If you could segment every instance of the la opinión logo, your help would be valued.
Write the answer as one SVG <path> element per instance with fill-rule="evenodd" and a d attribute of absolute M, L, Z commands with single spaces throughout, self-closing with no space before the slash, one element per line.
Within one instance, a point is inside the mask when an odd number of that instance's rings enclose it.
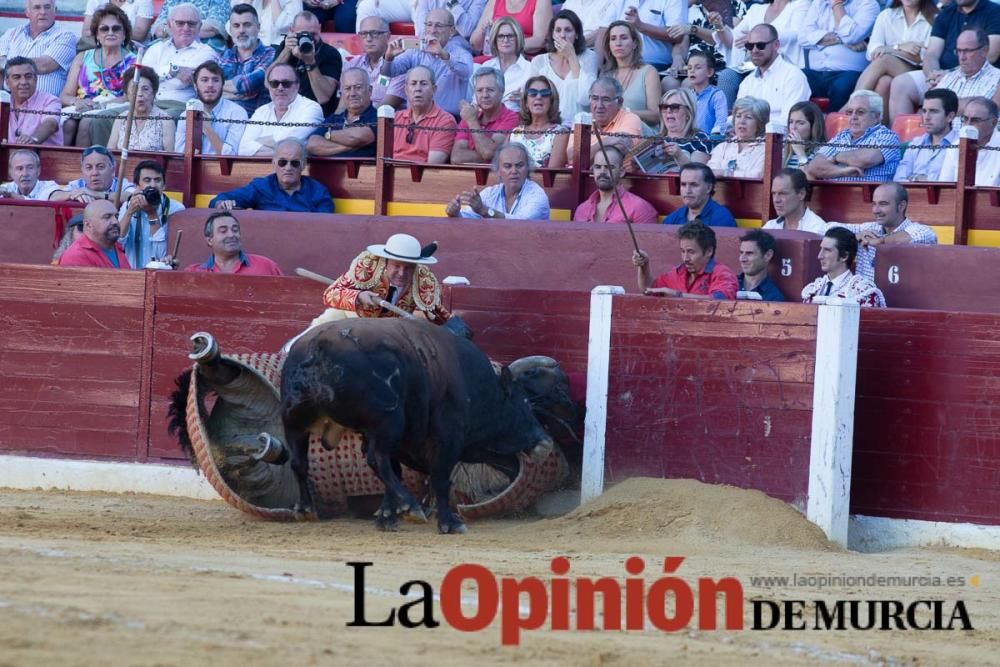
<path fill-rule="evenodd" d="M 608 577 L 569 577 L 571 566 L 569 558 L 560 555 L 549 562 L 550 579 L 499 577 L 484 565 L 464 563 L 447 570 L 436 590 L 429 582 L 417 579 L 403 582 L 398 593 L 408 600 L 378 620 L 367 617 L 365 571 L 375 564 L 370 561 L 346 562 L 354 571 L 354 615 L 348 627 L 373 627 L 438 628 L 442 622 L 462 632 L 483 632 L 499 618 L 501 643 L 506 646 L 519 645 L 523 631 L 541 629 L 548 623 L 551 631 L 588 631 L 592 630 L 643 631 L 651 627 L 667 633 L 688 629 L 694 619 L 697 600 L 697 629 L 719 630 L 718 608 L 721 595 L 723 629 L 734 631 L 744 629 L 745 598 L 742 583 L 734 577 L 698 578 L 695 587 L 675 574 L 686 558 L 677 556 L 664 557 L 661 577 L 649 582 L 642 577 L 647 565 L 638 555 L 626 559 L 624 580 Z M 963 601 L 954 601 L 948 615 L 945 600 L 920 600 L 907 604 L 893 600 L 844 601 L 766 600 L 752 599 L 752 629 L 821 630 L 944 630 L 973 628 Z M 462 591 L 474 586 L 473 595 Z M 813 623 L 806 620 L 810 611 Z"/>

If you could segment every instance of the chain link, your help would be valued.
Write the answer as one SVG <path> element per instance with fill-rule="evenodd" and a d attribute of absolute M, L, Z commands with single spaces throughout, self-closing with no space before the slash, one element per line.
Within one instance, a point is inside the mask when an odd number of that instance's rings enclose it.
<path fill-rule="evenodd" d="M 800 145 L 810 149 L 825 147 L 847 150 L 901 148 L 905 146 L 906 150 L 951 150 L 960 148 L 958 144 L 942 145 L 891 143 L 852 144 L 822 142 L 807 140 L 795 140 L 783 138 L 782 145 Z M 435 132 L 482 134 L 503 134 L 510 135 L 516 132 L 538 136 L 570 134 L 573 130 L 564 126 L 559 126 L 545 130 L 462 128 L 454 127 L 446 128 L 422 125 L 418 123 L 396 123 L 394 129 L 417 130 Z M 291 122 L 220 118 L 212 119 L 206 115 L 205 119 L 211 122 L 276 127 L 298 127 L 321 128 L 337 130 L 346 128 L 343 124 L 329 123 Z M 17 114 L 31 114 L 77 118 L 91 118 L 115 120 L 123 118 L 122 114 L 97 114 L 89 112 L 54 112 L 32 109 L 19 110 Z M 651 136 L 617 132 L 600 132 L 601 137 L 626 139 L 636 141 L 654 141 L 658 139 L 665 141 L 687 141 L 691 138 L 670 138 L 660 135 Z M 764 142 L 763 138 L 738 139 L 733 137 L 715 139 L 710 137 L 707 142 L 713 145 L 724 143 L 758 144 Z M 172 116 L 137 116 L 134 120 L 164 120 Z M 376 128 L 378 123 L 355 123 L 350 125 L 350 129 L 363 127 Z M 1000 151 L 1000 146 L 978 145 L 979 150 L 990 151 Z"/>

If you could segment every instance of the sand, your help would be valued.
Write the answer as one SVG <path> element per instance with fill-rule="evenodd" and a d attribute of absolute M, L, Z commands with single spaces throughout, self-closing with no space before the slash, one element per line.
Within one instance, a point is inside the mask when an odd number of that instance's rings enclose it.
<path fill-rule="evenodd" d="M 352 519 L 293 525 L 256 521 L 223 504 L 153 496 L 0 491 L 0 665 L 327 665 L 529 665 L 804 664 L 816 663 L 981 665 L 1000 662 L 1000 560 L 995 552 L 936 548 L 861 554 L 836 549 L 793 508 L 760 493 L 683 481 L 636 479 L 620 484 L 595 501 L 559 518 L 479 521 L 463 536 L 438 536 L 432 525 L 405 524 L 398 534 L 377 533 L 367 521 Z M 449 569 L 462 562 L 483 564 L 499 576 L 548 576 L 551 557 L 569 555 L 573 575 L 623 577 L 625 559 L 636 554 L 646 559 L 651 583 L 664 556 L 685 556 L 678 574 L 693 584 L 700 577 L 738 577 L 748 599 L 963 599 L 976 630 L 969 632 L 696 631 L 560 632 L 544 629 L 524 632 L 519 647 L 501 647 L 498 622 L 479 633 L 462 633 L 450 628 L 347 627 L 354 610 L 353 572 L 346 561 L 374 561 L 365 581 L 368 618 L 382 618 L 405 601 L 395 593 L 406 579 L 424 579 L 436 587 Z M 790 575 L 870 575 L 979 576 L 978 584 L 951 588 L 838 586 L 771 589 L 751 583 L 750 576 Z"/>

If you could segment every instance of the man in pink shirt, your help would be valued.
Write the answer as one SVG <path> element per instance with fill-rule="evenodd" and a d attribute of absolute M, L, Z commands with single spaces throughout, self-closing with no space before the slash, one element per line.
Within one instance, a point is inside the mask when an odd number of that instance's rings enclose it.
<path fill-rule="evenodd" d="M 263 276 L 279 276 L 283 275 L 280 269 L 274 261 L 264 256 L 246 253 L 242 251 L 240 223 L 230 211 L 219 211 L 210 215 L 205 222 L 204 231 L 207 245 L 212 250 L 212 254 L 204 264 L 193 264 L 185 268 L 185 272 L 205 272 Z"/>
<path fill-rule="evenodd" d="M 64 141 L 59 114 L 63 108 L 58 97 L 37 89 L 38 71 L 36 63 L 30 58 L 18 56 L 7 61 L 4 66 L 4 75 L 11 94 L 11 111 L 8 129 L 8 143 L 64 146 Z M 56 115 L 50 116 L 34 113 L 41 111 L 50 112 Z"/>
<path fill-rule="evenodd" d="M 591 85 L 589 99 L 590 110 L 593 126 L 602 133 L 618 133 L 632 136 L 630 137 L 602 137 L 604 145 L 614 144 L 622 147 L 625 152 L 629 151 L 643 134 L 644 125 L 637 115 L 622 108 L 624 91 L 621 84 L 616 78 L 609 76 L 601 76 Z M 572 163 L 576 158 L 576 148 L 574 142 L 574 137 L 570 135 L 567 150 L 568 161 Z M 591 140 L 591 156 L 596 155 L 598 144 L 596 137 Z"/>
<path fill-rule="evenodd" d="M 583 222 L 624 223 L 625 219 L 622 214 L 622 207 L 631 223 L 658 223 L 658 215 L 656 209 L 648 202 L 624 189 L 620 184 L 624 171 L 623 167 L 624 155 L 621 149 L 613 145 L 606 146 L 604 151 L 597 150 L 592 163 L 592 173 L 597 189 L 594 193 L 578 206 L 573 217 L 574 222 Z M 620 199 L 622 206 L 615 200 L 615 192 Z"/>
<path fill-rule="evenodd" d="M 429 68 L 422 66 L 415 66 L 406 73 L 406 94 L 409 108 L 396 113 L 393 148 L 393 158 L 403 160 L 409 160 L 420 163 L 439 164 L 447 163 L 454 145 L 457 123 L 452 115 L 442 110 L 434 101 L 436 87 L 434 74 Z M 444 131 L 434 131 L 439 128 Z M 420 129 L 413 126 L 419 125 Z"/>
<path fill-rule="evenodd" d="M 460 102 L 460 114 L 462 118 L 451 155 L 452 164 L 487 163 L 493 160 L 496 150 L 509 140 L 509 134 L 501 132 L 489 134 L 489 132 L 499 130 L 512 130 L 520 124 L 518 114 L 506 107 L 503 103 L 505 84 L 504 76 L 498 69 L 485 67 L 477 70 L 473 77 L 476 104 L 470 104 L 464 101 Z"/>
<path fill-rule="evenodd" d="M 738 281 L 734 272 L 726 266 L 715 261 L 716 237 L 712 228 L 699 221 L 683 224 L 678 230 L 678 241 L 682 262 L 652 281 L 649 270 L 649 255 L 643 251 L 633 252 L 633 263 L 637 268 L 637 279 L 639 290 L 646 295 L 704 299 L 735 300 L 738 289 Z"/>
<path fill-rule="evenodd" d="M 131 269 L 124 251 L 118 243 L 120 232 L 117 210 L 112 201 L 104 199 L 91 201 L 84 210 L 84 220 L 83 233 L 62 255 L 59 260 L 59 266 Z"/>

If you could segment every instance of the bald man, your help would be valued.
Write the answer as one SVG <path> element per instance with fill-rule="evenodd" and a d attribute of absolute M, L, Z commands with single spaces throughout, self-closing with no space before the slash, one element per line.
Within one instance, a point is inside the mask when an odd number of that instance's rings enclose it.
<path fill-rule="evenodd" d="M 118 243 L 120 231 L 116 206 L 109 200 L 101 199 L 90 202 L 84 210 L 83 234 L 63 253 L 59 260 L 59 266 L 131 269 L 124 251 Z"/>

